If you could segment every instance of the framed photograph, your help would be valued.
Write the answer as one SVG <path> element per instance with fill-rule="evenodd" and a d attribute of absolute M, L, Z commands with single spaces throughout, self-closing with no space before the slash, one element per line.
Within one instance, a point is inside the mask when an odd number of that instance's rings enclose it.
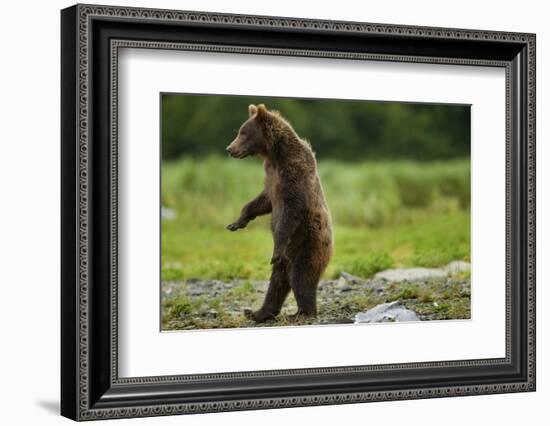
<path fill-rule="evenodd" d="M 61 413 L 74 420 L 85 420 L 472 395 L 535 390 L 535 34 L 531 34 L 87 5 L 76 5 L 61 11 L 62 89 L 62 152 Z"/>

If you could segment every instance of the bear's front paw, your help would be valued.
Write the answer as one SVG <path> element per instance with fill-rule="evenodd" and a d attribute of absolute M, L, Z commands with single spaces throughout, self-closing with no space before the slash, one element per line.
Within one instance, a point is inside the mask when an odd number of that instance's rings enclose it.
<path fill-rule="evenodd" d="M 233 232 L 237 230 L 246 227 L 243 224 L 237 221 L 237 222 L 232 223 L 226 226 L 226 230 L 227 229 Z"/>

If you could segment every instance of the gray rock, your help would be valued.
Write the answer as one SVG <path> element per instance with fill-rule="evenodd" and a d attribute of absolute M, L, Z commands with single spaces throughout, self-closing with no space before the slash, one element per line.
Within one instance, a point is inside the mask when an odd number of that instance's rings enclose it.
<path fill-rule="evenodd" d="M 402 305 L 400 301 L 393 301 L 395 302 L 386 303 L 378 305 L 364 313 L 359 313 L 355 315 L 355 324 L 368 323 L 391 322 L 401 322 L 420 321 L 420 320 L 414 311 L 408 309 Z"/>
<path fill-rule="evenodd" d="M 197 286 L 193 286 L 193 287 L 188 286 L 187 289 L 187 294 L 190 296 L 199 296 L 204 294 L 205 292 L 204 290 Z"/>
<path fill-rule="evenodd" d="M 352 285 L 353 289 L 359 290 L 362 288 L 367 289 L 371 289 L 375 292 L 379 294 L 384 292 L 385 288 L 389 281 L 382 279 L 378 278 L 372 279 L 367 279 L 361 278 L 343 271 L 340 274 L 339 282 L 340 281 L 344 280 Z"/>
<path fill-rule="evenodd" d="M 471 268 L 470 263 L 463 261 L 453 261 L 448 264 L 444 269 L 447 273 L 452 275 L 453 274 L 470 271 Z"/>
<path fill-rule="evenodd" d="M 348 282 L 348 283 L 355 284 L 363 285 L 368 283 L 368 280 L 364 279 L 361 278 L 343 271 L 341 272 L 340 273 L 340 280 L 344 280 Z"/>
<path fill-rule="evenodd" d="M 209 318 L 217 318 L 218 314 L 218 312 L 214 310 L 209 310 L 204 314 Z"/>
<path fill-rule="evenodd" d="M 225 283 L 219 280 L 210 280 L 209 282 L 208 280 L 206 284 L 213 288 L 224 288 L 225 284 Z"/>
<path fill-rule="evenodd" d="M 387 286 L 389 282 L 386 281 L 386 284 L 378 284 L 375 286 L 369 287 L 372 289 L 373 293 L 377 295 L 381 295 L 386 294 L 386 290 L 388 290 L 388 288 Z"/>
<path fill-rule="evenodd" d="M 424 281 L 432 279 L 443 279 L 450 275 L 471 270 L 470 269 L 470 263 L 463 261 L 452 261 L 449 264 L 442 268 L 407 268 L 391 269 L 377 273 L 374 278 L 388 281 L 397 282 L 407 281 L 411 282 L 418 281 Z"/>
<path fill-rule="evenodd" d="M 399 269 L 391 269 L 375 274 L 375 279 L 383 279 L 387 281 L 395 282 L 410 281 L 408 282 L 423 281 L 431 279 L 443 279 L 447 277 L 447 272 L 441 269 L 423 268 L 401 268 Z"/>
<path fill-rule="evenodd" d="M 466 297 L 472 296 L 471 295 L 471 291 L 470 284 L 468 283 L 463 283 L 461 286 L 461 296 Z"/>
<path fill-rule="evenodd" d="M 162 283 L 161 287 L 162 291 L 162 297 L 168 300 L 175 298 L 181 295 L 185 290 L 185 286 L 184 282 L 178 281 L 166 281 Z"/>
<path fill-rule="evenodd" d="M 335 287 L 342 292 L 344 292 L 351 291 L 352 289 L 351 285 L 349 284 L 347 280 L 342 277 L 336 282 L 336 283 Z"/>
<path fill-rule="evenodd" d="M 335 285 L 337 281 L 331 280 L 321 280 L 319 283 L 319 288 L 322 289 L 326 289 L 331 287 Z"/>

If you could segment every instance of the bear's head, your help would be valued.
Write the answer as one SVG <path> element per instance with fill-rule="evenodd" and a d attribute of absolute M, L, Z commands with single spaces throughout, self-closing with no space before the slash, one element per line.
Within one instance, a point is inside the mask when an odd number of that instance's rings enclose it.
<path fill-rule="evenodd" d="M 258 155 L 263 156 L 268 155 L 270 144 L 269 138 L 266 135 L 265 126 L 266 122 L 270 120 L 273 113 L 269 112 L 263 104 L 257 106 L 253 105 L 248 106 L 249 117 L 242 125 L 239 130 L 237 137 L 230 143 L 226 150 L 230 156 L 240 159 L 253 155 Z"/>

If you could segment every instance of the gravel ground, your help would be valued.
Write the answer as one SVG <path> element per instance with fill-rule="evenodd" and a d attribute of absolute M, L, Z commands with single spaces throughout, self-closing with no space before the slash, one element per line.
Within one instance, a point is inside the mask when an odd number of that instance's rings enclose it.
<path fill-rule="evenodd" d="M 344 273 L 337 279 L 320 281 L 318 292 L 318 302 L 319 316 L 314 319 L 292 322 L 286 317 L 296 311 L 296 303 L 291 293 L 288 298 L 279 317 L 275 320 L 259 325 L 247 320 L 242 313 L 245 308 L 255 309 L 260 306 L 267 288 L 267 281 L 234 280 L 227 282 L 216 280 L 189 279 L 185 281 L 162 282 L 163 330 L 297 325 L 304 324 L 337 324 L 354 323 L 356 314 L 365 312 L 383 303 L 398 301 L 406 308 L 413 311 L 420 320 L 470 319 L 470 289 L 469 264 L 462 262 L 453 262 L 444 268 L 434 269 L 419 268 L 399 269 L 380 272 L 370 279 L 365 279 Z"/>

